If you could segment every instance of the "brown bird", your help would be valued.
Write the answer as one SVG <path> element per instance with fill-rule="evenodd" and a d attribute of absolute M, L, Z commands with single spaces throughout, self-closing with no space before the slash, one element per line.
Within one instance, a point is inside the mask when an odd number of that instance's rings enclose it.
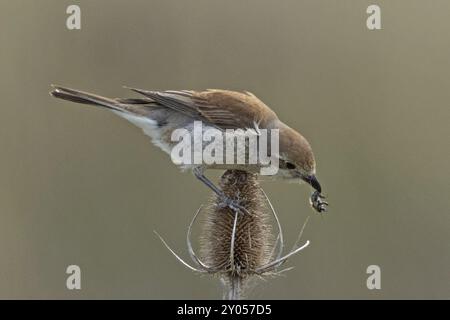
<path fill-rule="evenodd" d="M 239 92 L 224 90 L 193 91 L 189 90 L 173 91 L 151 91 L 129 88 L 143 96 L 142 98 L 120 98 L 112 99 L 93 94 L 59 86 L 54 86 L 50 94 L 54 97 L 78 103 L 87 104 L 107 108 L 141 128 L 145 134 L 152 138 L 153 143 L 169 154 L 176 143 L 171 138 L 175 129 L 184 129 L 192 133 L 194 121 L 200 121 L 207 126 L 218 129 L 224 132 L 229 129 L 247 129 L 251 128 L 257 131 L 264 129 L 270 130 L 279 129 L 279 151 L 278 156 L 279 170 L 273 177 L 289 181 L 305 181 L 315 189 L 311 196 L 310 201 L 313 208 L 320 213 L 326 211 L 328 204 L 321 193 L 321 186 L 315 175 L 316 171 L 315 159 L 310 144 L 302 135 L 279 120 L 276 113 L 250 92 Z M 212 165 L 201 163 L 190 167 L 196 177 L 224 199 L 224 203 L 236 210 L 242 208 L 236 200 L 227 198 L 220 189 L 213 184 L 204 174 L 204 169 L 236 169 L 254 172 L 259 166 L 230 164 Z"/>

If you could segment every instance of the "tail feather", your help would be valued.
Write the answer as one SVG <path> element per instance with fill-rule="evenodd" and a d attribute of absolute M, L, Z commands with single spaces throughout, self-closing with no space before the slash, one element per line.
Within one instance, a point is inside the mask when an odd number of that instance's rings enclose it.
<path fill-rule="evenodd" d="M 155 102 L 150 99 L 122 98 L 113 99 L 82 91 L 60 86 L 52 85 L 53 89 L 50 93 L 51 96 L 61 99 L 77 103 L 104 107 L 116 111 L 129 113 L 137 115 L 144 115 L 148 113 L 150 108 L 151 109 L 159 106 Z"/>
<path fill-rule="evenodd" d="M 72 89 L 64 87 L 58 86 L 53 85 L 54 90 L 50 92 L 51 95 L 58 98 L 74 102 L 85 104 L 103 106 L 113 110 L 119 111 L 123 111 L 127 109 L 125 104 L 123 104 L 113 99 L 108 98 L 90 93 Z"/>
<path fill-rule="evenodd" d="M 97 103 L 86 99 L 85 98 L 74 95 L 64 92 L 61 91 L 57 89 L 54 90 L 50 92 L 50 94 L 53 97 L 69 101 L 82 104 L 86 104 L 99 106 L 102 105 Z"/>
<path fill-rule="evenodd" d="M 135 98 L 116 98 L 115 100 L 120 103 L 126 104 L 139 105 L 150 105 L 152 106 L 157 104 L 153 101 L 149 99 Z"/>

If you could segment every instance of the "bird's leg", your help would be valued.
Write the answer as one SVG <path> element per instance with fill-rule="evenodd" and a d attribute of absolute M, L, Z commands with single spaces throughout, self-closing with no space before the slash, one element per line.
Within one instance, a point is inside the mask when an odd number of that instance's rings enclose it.
<path fill-rule="evenodd" d="M 204 168 L 201 166 L 198 166 L 194 167 L 193 172 L 197 179 L 198 179 L 202 182 L 221 198 L 221 202 L 222 202 L 224 206 L 227 206 L 236 212 L 240 211 L 244 212 L 242 213 L 249 212 L 242 206 L 241 206 L 237 200 L 232 199 L 225 195 L 223 191 L 221 190 L 211 181 L 204 175 Z"/>

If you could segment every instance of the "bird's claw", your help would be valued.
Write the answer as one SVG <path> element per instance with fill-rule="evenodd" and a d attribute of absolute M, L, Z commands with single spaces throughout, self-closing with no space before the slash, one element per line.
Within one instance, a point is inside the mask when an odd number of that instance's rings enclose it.
<path fill-rule="evenodd" d="M 324 200 L 326 198 L 322 194 L 317 191 L 314 191 L 311 196 L 310 199 L 311 206 L 318 212 L 320 213 L 328 211 L 327 210 L 328 204 L 329 203 Z"/>
<path fill-rule="evenodd" d="M 248 211 L 242 206 L 238 200 L 234 200 L 224 195 L 222 197 L 221 195 L 221 200 L 219 205 L 221 209 L 222 208 L 228 207 L 231 209 L 236 212 L 240 211 L 243 213 Z"/>

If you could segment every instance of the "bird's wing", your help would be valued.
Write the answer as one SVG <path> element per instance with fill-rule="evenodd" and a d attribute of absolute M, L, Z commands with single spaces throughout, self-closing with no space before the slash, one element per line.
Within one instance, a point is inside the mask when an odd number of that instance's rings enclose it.
<path fill-rule="evenodd" d="M 276 114 L 260 100 L 254 95 L 248 92 L 243 92 L 245 93 L 223 90 L 189 91 L 188 90 L 176 91 L 149 91 L 140 89 L 130 88 L 132 90 L 141 94 L 162 106 L 167 107 L 196 119 L 207 122 L 221 129 L 253 128 L 261 124 L 263 128 L 267 123 L 277 118 Z"/>

